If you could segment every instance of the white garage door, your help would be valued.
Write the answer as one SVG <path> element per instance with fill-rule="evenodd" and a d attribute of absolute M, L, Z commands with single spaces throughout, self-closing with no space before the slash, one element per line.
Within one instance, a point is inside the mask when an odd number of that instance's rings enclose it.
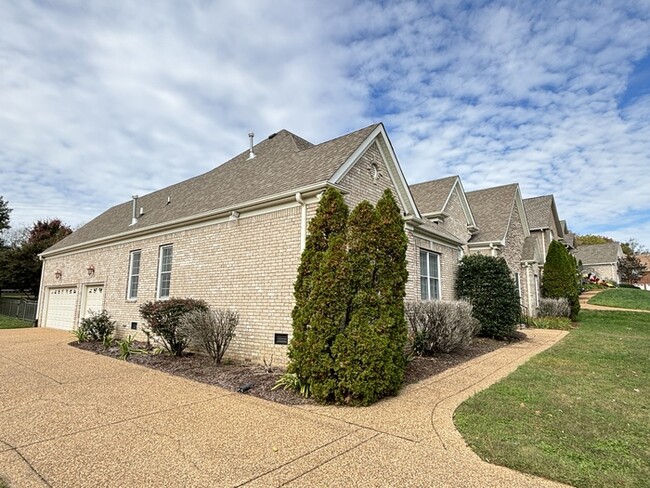
<path fill-rule="evenodd" d="M 82 304 L 81 317 L 86 317 L 90 316 L 90 312 L 101 312 L 103 308 L 104 289 L 104 285 L 91 285 L 84 288 L 84 298 Z"/>
<path fill-rule="evenodd" d="M 72 288 L 49 288 L 46 314 L 45 319 L 45 326 L 48 327 L 71 330 L 73 328 L 77 301 L 77 287 Z"/>

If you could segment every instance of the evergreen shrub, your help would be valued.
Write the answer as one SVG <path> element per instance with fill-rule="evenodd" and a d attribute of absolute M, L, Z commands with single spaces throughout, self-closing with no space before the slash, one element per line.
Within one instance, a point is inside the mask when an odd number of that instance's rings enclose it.
<path fill-rule="evenodd" d="M 80 325 L 75 333 L 77 335 L 78 339 L 83 337 L 84 340 L 104 342 L 110 340 L 115 330 L 115 326 L 116 324 L 106 310 L 103 310 L 99 312 L 90 311 L 89 316 L 81 319 Z M 83 340 L 78 341 L 83 343 Z"/>
<path fill-rule="evenodd" d="M 170 353 L 176 356 L 181 356 L 183 352 L 189 343 L 189 338 L 186 332 L 181 326 L 181 320 L 184 315 L 190 312 L 197 311 L 208 311 L 209 308 L 206 302 L 202 300 L 189 298 L 171 298 L 167 300 L 149 301 L 140 306 L 140 314 L 147 323 L 151 333 L 158 337 L 164 348 Z"/>
<path fill-rule="evenodd" d="M 544 266 L 544 272 L 542 277 L 541 290 L 543 298 L 566 298 L 571 309 L 570 320 L 575 321 L 580 310 L 579 298 L 580 286 L 577 270 L 577 263 L 574 257 L 570 255 L 564 246 L 557 241 L 551 241 Z"/>
<path fill-rule="evenodd" d="M 480 322 L 480 335 L 500 339 L 512 337 L 516 330 L 520 315 L 520 299 L 509 269 L 504 259 L 495 257 L 474 254 L 463 257 L 459 265 L 456 284 L 457 298 L 469 301 L 473 308 L 473 316 Z"/>

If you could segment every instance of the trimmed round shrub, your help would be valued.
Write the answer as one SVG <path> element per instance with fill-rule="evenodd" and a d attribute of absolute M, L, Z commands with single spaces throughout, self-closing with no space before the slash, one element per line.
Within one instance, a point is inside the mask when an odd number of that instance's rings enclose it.
<path fill-rule="evenodd" d="M 520 300 L 515 283 L 505 260 L 500 258 L 477 254 L 464 256 L 459 265 L 456 284 L 458 298 L 469 301 L 473 308 L 473 316 L 480 322 L 480 335 L 500 339 L 512 337 L 516 330 L 520 315 Z"/>
<path fill-rule="evenodd" d="M 96 312 L 90 311 L 89 317 L 82 318 L 77 334 L 78 338 L 82 337 L 86 340 L 103 342 L 112 336 L 115 330 L 116 322 L 112 320 L 110 315 L 105 309 L 100 312 Z"/>

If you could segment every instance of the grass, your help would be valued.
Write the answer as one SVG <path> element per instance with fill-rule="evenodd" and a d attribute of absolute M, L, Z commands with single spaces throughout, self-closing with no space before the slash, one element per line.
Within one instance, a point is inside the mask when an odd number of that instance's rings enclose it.
<path fill-rule="evenodd" d="M 591 298 L 588 303 L 596 305 L 600 305 L 627 309 L 650 310 L 650 291 L 630 288 L 617 288 L 603 291 Z"/>
<path fill-rule="evenodd" d="M 22 328 L 33 327 L 33 322 L 26 321 L 13 317 L 2 315 L 0 315 L 0 329 L 5 329 Z"/>
<path fill-rule="evenodd" d="M 583 311 L 580 315 L 580 327 L 571 332 L 562 342 L 527 362 L 507 378 L 472 397 L 460 406 L 455 415 L 456 425 L 470 446 L 486 461 L 579 487 L 646 487 L 650 478 L 650 341 L 650 314 L 608 311 Z"/>

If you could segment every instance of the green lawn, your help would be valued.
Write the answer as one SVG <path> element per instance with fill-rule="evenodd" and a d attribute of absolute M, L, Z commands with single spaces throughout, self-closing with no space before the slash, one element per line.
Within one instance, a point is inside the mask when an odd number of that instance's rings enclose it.
<path fill-rule="evenodd" d="M 628 288 L 616 288 L 602 291 L 590 299 L 587 303 L 598 305 L 629 309 L 650 310 L 650 291 Z"/>
<path fill-rule="evenodd" d="M 32 322 L 24 321 L 11 316 L 0 315 L 0 329 L 7 329 L 20 328 L 33 327 Z"/>
<path fill-rule="evenodd" d="M 527 362 L 507 378 L 471 398 L 460 406 L 455 415 L 456 425 L 470 446 L 486 461 L 581 487 L 647 487 L 650 474 L 650 314 L 629 312 L 583 311 L 579 315 L 580 327 L 572 331 L 563 341 Z"/>

